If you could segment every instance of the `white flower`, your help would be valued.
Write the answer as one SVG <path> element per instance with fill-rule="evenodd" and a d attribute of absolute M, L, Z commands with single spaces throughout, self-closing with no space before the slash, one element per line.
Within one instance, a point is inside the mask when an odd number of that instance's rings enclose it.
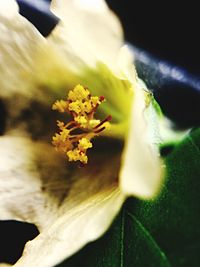
<path fill-rule="evenodd" d="M 0 97 L 7 110 L 7 124 L 4 135 L 0 136 L 0 220 L 7 220 L 12 219 L 36 224 L 40 233 L 36 238 L 26 244 L 23 255 L 14 266 L 19 267 L 35 266 L 48 267 L 54 266 L 80 249 L 87 243 L 96 239 L 105 232 L 120 209 L 127 196 L 135 196 L 141 198 L 151 198 L 158 192 L 161 182 L 161 164 L 157 147 L 158 139 L 156 135 L 156 118 L 149 94 L 137 77 L 134 69 L 132 56 L 128 49 L 123 43 L 123 36 L 120 24 L 115 16 L 108 8 L 103 0 L 52 0 L 52 10 L 61 20 L 48 38 L 43 38 L 35 28 L 24 18 L 19 14 L 16 2 L 12 0 L 0 1 L 0 61 Z M 87 86 L 94 95 L 105 96 L 106 101 L 99 110 L 99 116 L 112 115 L 111 128 L 104 133 L 106 139 L 100 138 L 91 150 L 88 167 L 79 168 L 66 162 L 66 159 L 56 152 L 51 144 L 51 137 L 55 130 L 56 113 L 50 110 L 56 99 L 65 97 L 67 92 L 79 83 Z"/>

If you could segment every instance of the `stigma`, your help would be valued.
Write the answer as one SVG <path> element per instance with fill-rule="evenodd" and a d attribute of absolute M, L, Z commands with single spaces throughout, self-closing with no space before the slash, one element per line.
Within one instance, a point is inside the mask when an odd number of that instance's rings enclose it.
<path fill-rule="evenodd" d="M 52 109 L 60 112 L 61 113 L 66 113 L 71 116 L 71 120 L 66 123 L 58 120 L 57 125 L 60 131 L 54 135 L 52 139 L 52 143 L 55 147 L 56 151 L 64 153 L 69 161 L 80 161 L 83 165 L 88 163 L 87 149 L 94 147 L 91 141 L 94 137 L 101 135 L 104 130 L 110 128 L 110 121 L 112 118 L 111 116 L 107 116 L 104 120 L 100 120 L 95 118 L 95 113 L 100 104 L 102 104 L 106 99 L 102 96 L 91 96 L 89 89 L 79 84 L 72 90 L 70 90 L 66 99 L 67 100 L 58 100 L 53 104 Z"/>

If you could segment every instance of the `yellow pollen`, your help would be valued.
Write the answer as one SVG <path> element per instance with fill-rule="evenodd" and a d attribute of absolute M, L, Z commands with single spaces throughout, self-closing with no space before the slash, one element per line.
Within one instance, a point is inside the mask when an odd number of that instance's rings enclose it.
<path fill-rule="evenodd" d="M 93 119 L 89 121 L 89 126 L 92 128 L 96 127 L 100 122 L 100 120 Z M 110 124 L 109 121 L 108 123 Z"/>
<path fill-rule="evenodd" d="M 79 140 L 78 148 L 81 150 L 87 150 L 87 149 L 92 147 L 92 144 L 89 139 L 85 138 L 83 138 Z"/>
<path fill-rule="evenodd" d="M 68 97 L 69 102 L 70 100 L 73 101 L 79 100 L 81 101 L 88 98 L 90 94 L 89 90 L 82 86 L 83 85 L 78 84 L 74 89 L 69 92 Z"/>
<path fill-rule="evenodd" d="M 86 117 L 84 116 L 79 116 L 79 115 L 75 117 L 74 120 L 81 126 L 79 127 L 86 128 L 87 128 L 88 121 Z"/>
<path fill-rule="evenodd" d="M 68 107 L 68 103 L 67 105 L 66 101 L 62 100 L 58 101 L 58 100 L 53 104 L 52 108 L 53 110 L 57 110 L 62 113 L 66 111 L 67 111 Z"/>
<path fill-rule="evenodd" d="M 67 152 L 67 154 L 69 161 L 79 161 L 84 164 L 87 164 L 88 160 L 88 158 L 86 154 L 78 149 L 78 148 L 73 149 L 75 150 L 71 150 Z"/>
<path fill-rule="evenodd" d="M 81 85 L 77 85 L 73 90 L 70 90 L 66 100 L 58 100 L 53 104 L 52 109 L 64 113 L 65 112 L 72 115 L 72 120 L 66 124 L 61 121 L 57 121 L 57 125 L 59 129 L 59 133 L 55 134 L 52 139 L 52 143 L 55 147 L 57 151 L 64 153 L 67 157 L 69 161 L 79 161 L 84 164 L 87 164 L 88 160 L 87 154 L 87 149 L 92 148 L 92 144 L 91 139 L 101 134 L 104 130 L 109 128 L 110 124 L 111 116 L 109 116 L 102 121 L 94 118 L 94 115 L 99 105 L 104 101 L 104 97 L 92 96 L 91 95 L 89 90 Z"/>

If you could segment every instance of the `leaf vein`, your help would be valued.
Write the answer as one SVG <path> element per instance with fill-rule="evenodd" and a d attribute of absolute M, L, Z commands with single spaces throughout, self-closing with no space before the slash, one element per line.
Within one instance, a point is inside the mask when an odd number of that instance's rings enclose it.
<path fill-rule="evenodd" d="M 165 262 L 167 267 L 171 267 L 171 265 L 167 257 L 163 251 L 161 249 L 157 243 L 149 232 L 135 216 L 128 212 L 127 211 L 127 215 L 131 217 L 135 222 L 138 226 L 144 233 L 149 239 L 152 243 L 154 247 L 159 253 L 161 257 Z"/>

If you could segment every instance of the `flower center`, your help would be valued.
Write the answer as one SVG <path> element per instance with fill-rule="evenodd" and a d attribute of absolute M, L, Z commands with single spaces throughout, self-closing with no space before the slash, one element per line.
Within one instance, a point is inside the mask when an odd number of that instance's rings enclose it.
<path fill-rule="evenodd" d="M 106 117 L 103 121 L 93 118 L 98 107 L 106 99 L 102 96 L 99 97 L 95 96 L 91 96 L 89 90 L 81 85 L 77 85 L 73 90 L 70 90 L 66 100 L 58 100 L 53 104 L 52 109 L 58 111 L 62 113 L 66 112 L 72 116 L 72 120 L 66 124 L 58 120 L 57 125 L 59 128 L 59 132 L 54 135 L 52 139 L 52 143 L 55 147 L 57 151 L 64 153 L 67 157 L 69 161 L 79 161 L 84 164 L 87 164 L 88 158 L 86 154 L 88 149 L 93 146 L 91 140 L 93 138 L 96 136 L 101 135 L 102 131 L 109 128 L 110 126 L 109 121 L 113 118 L 110 116 Z"/>

